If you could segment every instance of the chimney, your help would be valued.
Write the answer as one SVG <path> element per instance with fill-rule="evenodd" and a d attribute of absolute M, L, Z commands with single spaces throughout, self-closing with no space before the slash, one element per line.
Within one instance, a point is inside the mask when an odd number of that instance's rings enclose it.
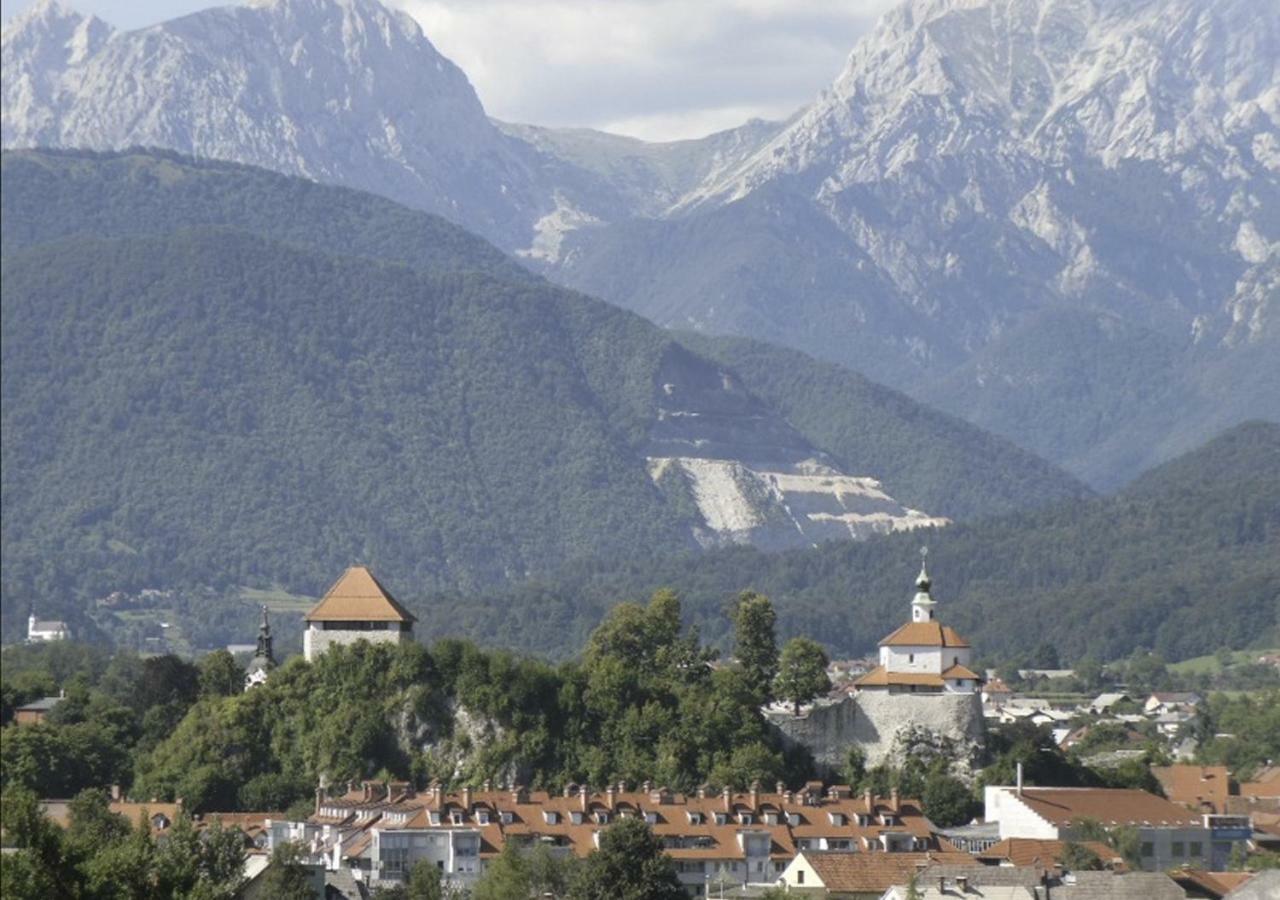
<path fill-rule="evenodd" d="M 1021 797 L 1023 793 L 1023 764 L 1019 761 L 1016 766 L 1016 796 Z"/>
<path fill-rule="evenodd" d="M 110 796 L 112 801 L 121 801 L 121 789 L 119 784 L 112 784 L 110 787 Z"/>
<path fill-rule="evenodd" d="M 697 798 L 701 800 L 706 799 L 708 791 L 708 785 L 704 783 L 698 786 L 696 793 Z"/>
<path fill-rule="evenodd" d="M 617 788 L 611 784 L 606 787 L 606 805 L 611 812 L 615 807 L 617 792 Z"/>
<path fill-rule="evenodd" d="M 486 793 L 490 793 L 492 790 L 492 783 L 490 779 L 485 779 L 482 784 L 482 790 Z"/>
<path fill-rule="evenodd" d="M 725 785 L 722 790 L 722 797 L 724 809 L 725 812 L 732 812 L 732 792 L 730 786 Z"/>
<path fill-rule="evenodd" d="M 785 789 L 785 785 L 783 781 L 780 780 L 775 783 L 775 793 L 780 796 L 784 793 Z"/>
<path fill-rule="evenodd" d="M 900 800 L 899 788 L 895 787 L 891 789 L 890 796 L 890 808 L 895 813 L 899 812 Z"/>
<path fill-rule="evenodd" d="M 371 782 L 365 780 L 362 784 L 362 800 L 366 802 L 370 800 L 371 794 Z"/>
<path fill-rule="evenodd" d="M 588 811 L 589 807 L 589 800 L 590 792 L 588 786 L 584 784 L 585 785 L 580 786 L 578 794 L 580 801 L 580 808 L 584 813 Z"/>
<path fill-rule="evenodd" d="M 468 785 L 463 787 L 461 794 L 462 804 L 465 811 L 470 812 L 472 805 L 472 788 Z"/>
<path fill-rule="evenodd" d="M 783 799 L 785 803 L 789 805 L 793 802 L 794 796 L 792 791 L 786 790 L 783 794 Z"/>
<path fill-rule="evenodd" d="M 317 787 L 315 791 L 315 814 L 318 815 L 321 807 L 324 796 L 324 792 L 321 787 Z"/>
<path fill-rule="evenodd" d="M 863 800 L 869 815 L 874 815 L 874 796 L 871 788 L 866 788 L 863 793 Z"/>
<path fill-rule="evenodd" d="M 645 780 L 641 786 L 641 792 L 647 794 L 652 790 L 652 784 L 650 780 Z"/>
<path fill-rule="evenodd" d="M 751 783 L 750 790 L 750 803 L 753 813 L 758 813 L 759 809 L 760 791 L 760 783 L 757 779 Z"/>

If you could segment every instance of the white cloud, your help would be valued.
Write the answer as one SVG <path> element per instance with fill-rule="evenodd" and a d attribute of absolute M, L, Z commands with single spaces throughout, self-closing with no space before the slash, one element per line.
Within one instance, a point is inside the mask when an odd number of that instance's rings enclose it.
<path fill-rule="evenodd" d="M 490 114 L 503 119 L 548 125 L 601 127 L 653 140 L 696 136 L 736 125 L 750 117 L 782 118 L 806 103 L 833 80 L 856 41 L 893 0 L 607 0 L 393 0 L 417 19 L 432 42 L 468 74 Z"/>

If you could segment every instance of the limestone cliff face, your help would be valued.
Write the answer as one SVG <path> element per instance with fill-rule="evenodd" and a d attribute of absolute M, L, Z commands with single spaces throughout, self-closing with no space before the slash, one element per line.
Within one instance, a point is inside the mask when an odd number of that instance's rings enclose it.
<path fill-rule="evenodd" d="M 682 509 L 695 524 L 694 537 L 703 547 L 742 542 L 772 550 L 811 546 L 827 541 L 864 539 L 877 533 L 948 525 L 949 520 L 906 507 L 888 494 L 876 478 L 842 471 L 837 462 L 809 442 L 784 419 L 745 389 L 734 374 L 708 366 L 705 360 L 674 344 L 661 361 L 656 387 L 656 417 L 651 427 L 646 452 L 650 477 L 668 499 Z"/>
<path fill-rule="evenodd" d="M 844 766 L 850 746 L 857 745 L 864 751 L 868 767 L 886 763 L 899 766 L 910 743 L 923 739 L 933 743 L 950 743 L 957 771 L 964 773 L 972 768 L 984 744 L 984 725 L 979 694 L 889 694 L 864 692 L 857 695 L 848 695 L 837 701 L 820 701 L 797 716 L 788 711 L 771 709 L 765 712 L 770 722 L 789 744 L 802 746 L 810 752 L 819 766 L 838 771 Z"/>

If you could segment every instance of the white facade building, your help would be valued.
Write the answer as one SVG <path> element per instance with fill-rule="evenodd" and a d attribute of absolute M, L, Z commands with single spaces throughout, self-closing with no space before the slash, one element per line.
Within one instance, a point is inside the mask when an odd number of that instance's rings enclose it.
<path fill-rule="evenodd" d="M 969 668 L 972 652 L 970 644 L 951 628 L 940 624 L 935 618 L 936 602 L 931 595 L 931 580 L 923 564 L 916 582 L 917 591 L 911 602 L 911 619 L 880 642 L 878 666 L 854 682 L 859 691 L 884 691 L 892 693 L 974 693 L 980 684 L 980 677 Z"/>
<path fill-rule="evenodd" d="M 69 633 L 66 622 L 55 620 L 40 620 L 32 613 L 28 620 L 28 630 L 27 639 L 28 643 L 48 642 L 68 639 Z"/>

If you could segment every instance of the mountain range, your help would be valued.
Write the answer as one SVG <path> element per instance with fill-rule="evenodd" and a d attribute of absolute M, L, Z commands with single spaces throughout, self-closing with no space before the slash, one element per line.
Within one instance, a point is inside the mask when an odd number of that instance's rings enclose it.
<path fill-rule="evenodd" d="M 1107 489 L 1245 419 L 1280 415 L 1280 9 L 1246 0 L 905 0 L 857 45 L 831 86 L 784 123 L 756 122 L 696 141 L 653 145 L 608 134 L 492 121 L 462 72 L 436 51 L 412 19 L 369 0 L 277 0 L 205 11 L 126 33 L 45 0 L 6 27 L 3 39 L 3 142 L 6 147 L 60 146 L 115 150 L 142 144 L 230 160 L 372 191 L 463 224 L 549 278 L 633 310 L 666 327 L 769 340 L 863 373 L 996 432 Z"/>
<path fill-rule="evenodd" d="M 460 227 L 373 195 L 230 163 L 196 160 L 167 152 L 5 151 L 2 206 L 4 613 L 7 627 L 26 615 L 23 601 L 68 614 L 110 591 L 189 586 L 278 586 L 313 593 L 354 559 L 393 573 L 414 589 L 467 589 L 546 574 L 574 560 L 693 553 L 732 542 L 778 549 L 926 527 L 1090 494 L 1081 483 L 1024 450 L 831 364 L 754 342 L 674 335 L 631 313 L 549 283 Z"/>

